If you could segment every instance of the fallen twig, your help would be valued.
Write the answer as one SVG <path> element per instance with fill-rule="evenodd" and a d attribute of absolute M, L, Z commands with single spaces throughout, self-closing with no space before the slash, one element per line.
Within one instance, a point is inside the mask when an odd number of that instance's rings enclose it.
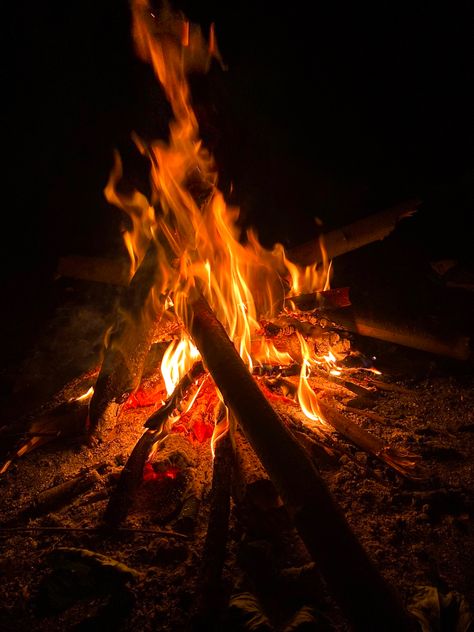
<path fill-rule="evenodd" d="M 36 531 L 56 533 L 81 532 L 88 533 L 98 533 L 106 535 L 111 532 L 103 527 L 67 527 L 45 526 L 30 526 L 28 527 L 0 527 L 0 535 L 3 534 L 19 533 L 23 532 L 27 533 Z M 153 534 L 163 536 L 172 536 L 187 539 L 188 535 L 178 532 L 166 530 L 160 530 L 144 528 L 133 528 L 119 527 L 114 530 L 114 532 L 125 533 Z"/>

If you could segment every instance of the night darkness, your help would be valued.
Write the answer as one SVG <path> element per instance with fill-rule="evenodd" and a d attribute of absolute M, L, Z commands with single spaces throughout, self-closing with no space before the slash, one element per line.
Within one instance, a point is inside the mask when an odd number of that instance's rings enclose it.
<path fill-rule="evenodd" d="M 243 225 L 255 224 L 264 242 L 294 244 L 316 234 L 315 216 L 329 229 L 416 195 L 424 200 L 420 213 L 411 222 L 406 238 L 424 250 L 428 258 L 472 259 L 473 216 L 472 83 L 472 7 L 470 2 L 367 4 L 325 3 L 283 5 L 269 2 L 224 3 L 210 1 L 181 3 L 186 14 L 205 28 L 214 20 L 227 72 L 215 66 L 207 77 L 193 78 L 193 88 L 203 136 L 216 155 L 222 187 L 241 208 Z M 15 300 L 37 307 L 42 287 L 51 282 L 58 256 L 69 254 L 114 255 L 120 247 L 119 212 L 107 205 L 102 194 L 116 146 L 128 156 L 137 180 L 146 182 L 132 156 L 130 134 L 134 130 L 145 136 L 166 136 L 168 108 L 149 68 L 135 59 L 131 42 L 128 7 L 124 0 L 96 2 L 50 3 L 24 2 L 12 8 L 3 28 L 7 31 L 6 80 L 4 132 L 7 136 L 3 215 L 10 228 L 2 250 L 2 275 L 14 309 Z"/>

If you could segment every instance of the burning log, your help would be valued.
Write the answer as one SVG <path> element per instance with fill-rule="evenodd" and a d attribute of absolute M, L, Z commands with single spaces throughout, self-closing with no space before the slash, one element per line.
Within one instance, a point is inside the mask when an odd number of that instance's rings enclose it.
<path fill-rule="evenodd" d="M 350 331 L 361 335 L 412 348 L 442 356 L 453 358 L 459 360 L 468 360 L 471 354 L 470 345 L 470 339 L 466 336 L 438 336 L 422 330 L 414 324 L 395 324 L 378 317 L 369 317 L 356 313 L 350 313 L 334 312 L 331 316 L 337 323 Z"/>
<path fill-rule="evenodd" d="M 157 271 L 156 254 L 156 246 L 151 244 L 144 258 L 127 289 L 123 293 L 115 326 L 109 341 L 90 405 L 88 431 L 90 439 L 99 440 L 115 426 L 116 418 L 122 405 L 133 390 L 138 387 L 147 354 L 151 345 L 154 320 L 147 312 L 147 308 L 153 312 L 151 290 L 154 286 Z"/>
<path fill-rule="evenodd" d="M 289 509 L 295 524 L 308 550 L 318 565 L 331 591 L 355 629 L 362 631 L 386 629 L 396 632 L 411 629 L 410 622 L 398 599 L 377 571 L 349 526 L 326 486 L 307 456 L 260 391 L 222 326 L 202 296 L 187 304 L 189 330 L 226 403 L 230 408 Z M 371 606 L 367 607 L 367 595 L 371 595 Z"/>
<path fill-rule="evenodd" d="M 356 221 L 344 227 L 332 231 L 323 235 L 320 241 L 311 241 L 290 250 L 287 254 L 291 260 L 301 265 L 310 265 L 327 259 L 331 259 L 359 248 L 375 241 L 383 239 L 393 231 L 400 220 L 413 215 L 421 204 L 421 200 L 411 200 Z"/>
<path fill-rule="evenodd" d="M 357 249 L 375 241 L 383 239 L 393 231 L 400 220 L 413 214 L 421 204 L 420 200 L 410 200 L 357 221 L 353 223 L 326 233 L 319 239 L 311 241 L 295 247 L 287 253 L 291 260 L 303 266 L 321 262 L 324 258 L 331 259 Z M 89 281 L 108 283 L 121 286 L 129 286 L 130 276 L 127 268 L 122 260 L 79 256 L 67 256 L 59 259 L 57 270 L 58 276 L 62 276 Z M 348 298 L 341 294 L 337 296 L 323 298 L 323 302 L 338 300 L 347 304 Z M 302 304 L 314 302 L 315 298 L 301 297 Z"/>

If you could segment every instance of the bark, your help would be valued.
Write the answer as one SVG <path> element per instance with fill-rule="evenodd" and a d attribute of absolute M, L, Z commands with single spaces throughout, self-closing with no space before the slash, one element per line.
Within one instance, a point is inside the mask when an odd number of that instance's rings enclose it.
<path fill-rule="evenodd" d="M 415 455 L 405 453 L 384 443 L 380 438 L 364 430 L 354 422 L 347 418 L 336 408 L 331 406 L 325 402 L 319 400 L 319 408 L 324 419 L 339 432 L 358 447 L 374 456 L 408 478 L 417 479 L 425 478 L 425 475 L 418 466 L 419 458 Z"/>
<path fill-rule="evenodd" d="M 359 248 L 370 243 L 383 239 L 393 231 L 398 223 L 402 218 L 411 216 L 421 204 L 420 200 L 411 200 L 356 221 L 338 229 L 329 232 L 323 235 L 321 241 L 315 240 L 293 248 L 287 254 L 292 261 L 304 266 L 320 262 L 325 259 L 331 259 Z"/>
<path fill-rule="evenodd" d="M 413 214 L 420 204 L 420 200 L 411 200 L 367 217 L 345 226 L 322 235 L 322 241 L 327 258 L 331 259 L 373 242 L 384 238 L 394 230 L 399 220 Z M 61 258 L 58 263 L 57 274 L 63 276 L 91 281 L 127 286 L 130 280 L 127 268 L 122 261 L 115 259 L 70 256 Z M 287 254 L 292 261 L 304 266 L 322 262 L 324 257 L 319 238 L 291 249 Z M 332 300 L 328 295 L 327 300 Z"/>
<path fill-rule="evenodd" d="M 352 332 L 365 336 L 439 355 L 459 360 L 468 360 L 471 355 L 469 336 L 459 335 L 443 336 L 422 330 L 419 326 L 412 323 L 392 323 L 382 317 L 372 316 L 368 317 L 356 312 L 335 312 L 330 315 L 337 323 Z"/>
<path fill-rule="evenodd" d="M 114 427 L 122 405 L 130 393 L 138 387 L 147 355 L 152 342 L 154 323 L 151 290 L 156 280 L 157 270 L 156 245 L 151 244 L 142 263 L 133 278 L 129 287 L 124 290 L 117 312 L 116 322 L 105 351 L 104 360 L 95 387 L 90 406 L 88 429 L 89 439 L 100 440 Z"/>
<path fill-rule="evenodd" d="M 271 478 L 292 516 L 296 527 L 334 596 L 355 630 L 369 632 L 410 630 L 410 622 L 397 597 L 375 568 L 332 497 L 327 487 L 305 453 L 262 394 L 221 325 L 204 299 L 200 297 L 188 304 L 188 327 L 205 363 L 222 395 Z M 370 594 L 370 607 L 366 604 Z"/>
<path fill-rule="evenodd" d="M 211 493 L 211 505 L 207 532 L 204 547 L 199 581 L 200 591 L 200 601 L 193 629 L 206 631 L 212 629 L 219 610 L 222 571 L 224 566 L 229 526 L 231 484 L 234 456 L 231 438 L 229 432 L 217 442 L 215 452 Z"/>
<path fill-rule="evenodd" d="M 90 471 L 83 473 L 67 481 L 41 492 L 36 496 L 31 505 L 22 510 L 18 517 L 12 520 L 8 523 L 17 523 L 18 520 L 33 518 L 50 512 L 65 506 L 72 502 L 77 497 L 89 490 L 101 481 L 101 477 L 95 469 Z"/>

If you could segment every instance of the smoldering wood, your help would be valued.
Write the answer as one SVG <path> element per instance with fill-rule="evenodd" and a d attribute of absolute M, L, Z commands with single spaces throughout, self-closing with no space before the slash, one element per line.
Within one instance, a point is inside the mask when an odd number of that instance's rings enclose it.
<path fill-rule="evenodd" d="M 331 316 L 337 324 L 354 333 L 438 355 L 464 361 L 471 357 L 470 340 L 468 336 L 462 335 L 438 335 L 424 330 L 413 323 L 394 323 L 381 316 L 368 316 L 351 310 L 350 312 L 331 312 Z"/>
<path fill-rule="evenodd" d="M 378 572 L 349 526 L 326 486 L 303 449 L 294 438 L 265 398 L 250 374 L 222 326 L 213 313 L 206 300 L 202 296 L 189 300 L 187 326 L 204 361 L 223 397 L 270 476 L 293 518 L 296 528 L 326 581 L 330 590 L 355 630 L 367 632 L 383 629 L 395 632 L 411 629 L 411 623 L 398 598 Z M 367 608 L 367 594 L 371 595 L 371 607 Z"/>
<path fill-rule="evenodd" d="M 300 265 L 305 266 L 331 259 L 357 249 L 370 243 L 383 239 L 393 231 L 399 221 L 414 214 L 422 202 L 416 199 L 404 202 L 385 210 L 356 221 L 343 227 L 324 234 L 320 240 L 313 240 L 290 250 L 287 254 L 290 259 Z"/>
<path fill-rule="evenodd" d="M 143 469 L 154 445 L 158 439 L 158 431 L 152 430 L 146 430 L 135 445 L 122 471 L 116 487 L 113 491 L 104 514 L 104 522 L 106 526 L 116 529 L 127 516 L 134 498 L 136 491 L 143 479 Z"/>
<path fill-rule="evenodd" d="M 121 406 L 133 390 L 138 387 L 143 370 L 147 354 L 150 348 L 153 334 L 154 318 L 152 307 L 152 289 L 155 283 L 157 272 L 157 257 L 156 246 L 152 241 L 142 262 L 129 285 L 123 292 L 116 314 L 116 321 L 104 354 L 104 358 L 90 405 L 88 430 L 89 438 L 101 440 L 115 425 Z"/>
<path fill-rule="evenodd" d="M 291 297 L 286 299 L 289 304 L 293 303 L 300 311 L 312 311 L 318 309 L 335 309 L 351 306 L 351 301 L 349 297 L 349 287 L 341 287 L 328 290 L 319 291 L 307 294 L 303 294 Z"/>
<path fill-rule="evenodd" d="M 116 487 L 111 496 L 104 515 L 104 521 L 110 527 L 117 527 L 126 517 L 133 501 L 135 493 L 143 478 L 143 469 L 152 449 L 156 442 L 168 435 L 168 420 L 178 405 L 181 398 L 185 396 L 187 390 L 204 369 L 201 362 L 196 362 L 190 370 L 180 381 L 173 392 L 163 406 L 150 416 L 145 423 L 146 430 L 135 445 L 121 473 Z"/>
<path fill-rule="evenodd" d="M 203 550 L 199 581 L 200 593 L 196 618 L 194 622 L 194 629 L 205 631 L 214 628 L 213 624 L 219 610 L 219 596 L 221 588 L 221 577 L 225 559 L 229 527 L 231 486 L 234 455 L 231 437 L 229 431 L 225 436 L 219 439 L 216 444 L 213 468 L 212 484 L 210 496 L 210 510 L 207 531 Z"/>

